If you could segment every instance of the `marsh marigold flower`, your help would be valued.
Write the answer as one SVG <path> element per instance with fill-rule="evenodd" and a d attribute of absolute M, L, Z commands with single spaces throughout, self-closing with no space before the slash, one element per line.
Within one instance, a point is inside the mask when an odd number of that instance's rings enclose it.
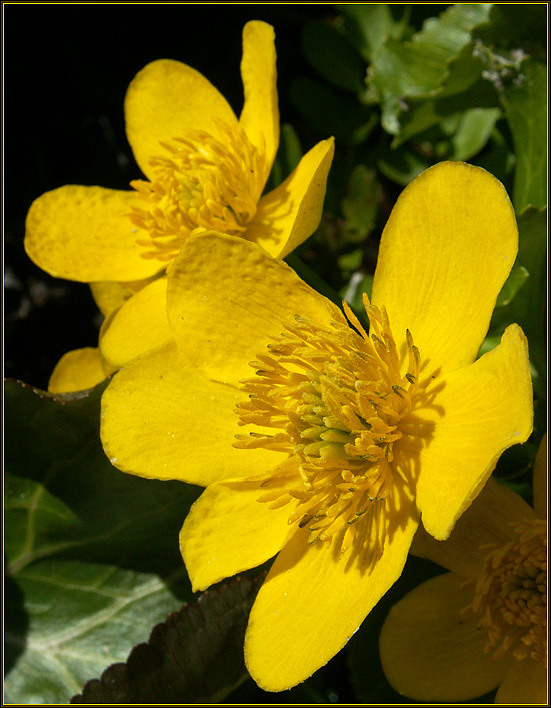
<path fill-rule="evenodd" d="M 381 632 L 380 645 L 382 665 L 390 682 L 401 694 L 425 702 L 455 702 L 473 699 L 498 687 L 495 703 L 512 704 L 544 704 L 547 699 L 548 682 L 547 677 L 547 436 L 543 436 L 534 470 L 534 510 L 517 494 L 491 479 L 471 506 L 461 518 L 447 541 L 438 542 L 420 530 L 412 546 L 413 552 L 436 562 L 451 571 L 427 581 L 409 593 L 391 609 Z"/>
<path fill-rule="evenodd" d="M 166 274 L 185 240 L 192 234 L 214 229 L 261 245 L 274 257 L 282 258 L 314 232 L 321 217 L 326 181 L 334 150 L 332 138 L 319 143 L 306 154 L 289 177 L 273 191 L 262 194 L 279 145 L 279 119 L 276 80 L 276 59 L 273 27 L 254 20 L 244 26 L 241 71 L 244 88 L 244 105 L 239 120 L 221 93 L 198 71 L 178 61 L 163 59 L 147 64 L 131 82 L 125 98 L 126 134 L 138 164 L 147 179 L 131 182 L 132 190 L 124 191 L 94 186 L 68 185 L 44 194 L 31 205 L 26 224 L 25 249 L 32 260 L 53 276 L 95 284 L 94 297 L 104 299 L 103 290 L 121 287 L 124 302 L 109 313 L 100 335 L 101 356 L 116 368 L 138 354 L 170 339 L 170 332 L 166 316 Z"/>
<path fill-rule="evenodd" d="M 168 314 L 174 342 L 136 359 L 116 374 L 102 398 L 102 440 L 109 458 L 120 469 L 148 477 L 180 479 L 208 487 L 189 512 L 179 542 L 194 589 L 198 590 L 277 556 L 252 608 L 245 641 L 246 665 L 259 686 L 272 691 L 287 689 L 305 679 L 338 652 L 402 571 L 420 517 L 429 534 L 443 540 L 485 483 L 503 449 L 527 439 L 532 426 L 532 396 L 526 340 L 518 325 L 509 326 L 498 346 L 475 361 L 500 290 L 515 260 L 518 236 L 513 211 L 502 185 L 484 170 L 461 163 L 441 163 L 419 176 L 399 197 L 382 237 L 371 302 L 365 299 L 369 334 L 345 304 L 344 312 L 299 279 L 284 263 L 271 258 L 257 245 L 229 235 L 213 233 L 189 237 L 173 264 L 168 289 Z"/>

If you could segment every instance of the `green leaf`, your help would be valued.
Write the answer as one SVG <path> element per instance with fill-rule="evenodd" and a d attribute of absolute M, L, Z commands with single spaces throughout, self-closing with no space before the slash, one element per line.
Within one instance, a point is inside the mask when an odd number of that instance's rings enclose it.
<path fill-rule="evenodd" d="M 519 231 L 519 250 L 515 266 L 500 295 L 501 306 L 496 308 L 492 317 L 488 339 L 483 350 L 487 350 L 509 324 L 516 323 L 521 326 L 528 339 L 530 360 L 537 374 L 534 381 L 536 395 L 545 401 L 547 394 L 547 233 L 547 209 L 538 210 L 529 207 L 517 218 Z"/>
<path fill-rule="evenodd" d="M 500 105 L 499 97 L 492 83 L 482 79 L 478 79 L 461 93 L 431 99 L 415 100 L 410 101 L 408 112 L 401 115 L 400 120 L 399 131 L 393 140 L 392 145 L 395 149 L 406 141 L 434 126 L 440 125 L 449 118 L 454 117 L 460 118 L 465 111 L 477 109 L 489 111 L 493 109 L 498 109 Z"/>
<path fill-rule="evenodd" d="M 385 130 L 393 135 L 400 132 L 400 116 L 408 107 L 405 99 L 435 97 L 445 84 L 450 72 L 450 64 L 471 41 L 471 31 L 488 18 L 489 4 L 455 4 L 448 8 L 437 18 L 430 18 L 423 24 L 423 29 L 406 42 L 400 42 L 389 37 L 372 58 L 372 64 L 368 72 L 369 87 L 378 94 L 382 103 L 382 123 Z M 461 75 L 467 76 L 466 82 L 469 86 L 477 77 L 478 63 L 468 59 L 469 71 L 465 72 L 466 54 L 461 65 Z M 466 86 L 460 83 L 454 87 L 455 91 Z M 452 84 L 448 84 L 445 90 L 450 91 Z"/>
<path fill-rule="evenodd" d="M 20 541 L 10 540 L 11 564 L 19 568 L 47 554 L 52 540 L 65 546 L 54 551 L 68 557 L 110 563 L 148 572 L 171 572 L 182 564 L 176 539 L 187 510 L 200 493 L 200 488 L 179 482 L 165 482 L 140 478 L 120 472 L 111 465 L 102 448 L 99 436 L 100 402 L 105 384 L 82 394 L 52 395 L 14 381 L 6 381 L 5 386 L 5 469 L 15 477 L 16 494 L 26 492 L 20 499 L 17 524 L 34 528 L 33 542 L 17 550 L 11 546 Z M 39 503 L 35 505 L 25 484 L 30 481 L 40 484 Z M 21 538 L 20 529 L 11 538 Z"/>
<path fill-rule="evenodd" d="M 518 217 L 519 237 L 519 251 L 516 262 L 528 271 L 529 276 L 523 288 L 508 306 L 509 318 L 521 325 L 529 341 L 530 358 L 540 376 L 535 384 L 538 395 L 543 399 L 547 399 L 547 310 L 548 306 L 547 285 L 547 209 L 539 210 L 528 208 Z"/>
<path fill-rule="evenodd" d="M 337 140 L 353 144 L 365 140 L 366 134 L 365 126 L 374 127 L 372 121 L 373 114 L 372 109 L 359 103 L 354 96 L 337 92 L 321 82 L 305 77 L 298 77 L 291 85 L 291 97 L 297 109 L 314 131 L 324 136 L 333 135 Z"/>
<path fill-rule="evenodd" d="M 490 137 L 501 112 L 499 108 L 473 108 L 461 114 L 458 127 L 451 138 L 451 143 L 452 149 L 448 159 L 465 161 L 469 160 L 484 148 Z"/>
<path fill-rule="evenodd" d="M 472 162 L 477 165 L 484 168 L 502 182 L 508 194 L 512 194 L 515 157 L 510 146 L 503 132 L 508 132 L 508 125 L 502 116 L 497 122 L 488 142 L 483 151 L 474 157 Z"/>
<path fill-rule="evenodd" d="M 509 305 L 520 289 L 525 283 L 530 274 L 523 265 L 515 264 L 501 290 L 496 301 L 496 307 L 503 307 Z"/>
<path fill-rule="evenodd" d="M 352 92 L 361 92 L 366 88 L 363 81 L 364 73 L 364 63 L 347 37 L 332 26 L 320 20 L 308 22 L 303 31 L 302 38 L 302 47 L 305 57 L 311 66 L 326 80 L 335 87 Z"/>
<path fill-rule="evenodd" d="M 373 275 L 364 273 L 358 271 L 353 273 L 346 287 L 342 289 L 341 294 L 342 298 L 347 302 L 355 313 L 360 319 L 362 323 L 367 327 L 368 323 L 366 312 L 363 303 L 363 298 L 364 292 L 370 299 L 373 282 Z"/>
<path fill-rule="evenodd" d="M 30 704 L 67 703 L 70 697 L 82 687 L 86 680 L 114 661 L 121 661 L 133 646 L 147 637 L 151 626 L 179 607 L 181 603 L 157 576 L 97 564 L 43 559 L 17 572 L 17 584 L 24 601 L 25 622 L 15 623 L 17 603 L 7 602 L 8 615 L 5 632 L 6 652 L 10 657 L 11 669 L 5 679 L 5 698 L 8 703 Z"/>
<path fill-rule="evenodd" d="M 511 83 L 503 89 L 502 96 L 503 108 L 512 132 L 517 160 L 516 164 L 513 200 L 516 212 L 520 213 L 528 206 L 541 208 L 547 205 L 547 178 L 548 174 L 547 153 L 547 128 L 548 124 L 547 107 L 547 71 L 545 65 L 528 58 L 522 65 L 522 72 L 517 81 Z"/>
<path fill-rule="evenodd" d="M 299 163 L 303 155 L 299 138 L 293 126 L 289 124 L 282 124 L 280 132 L 280 140 L 277 153 L 272 168 L 269 179 L 264 191 L 265 193 L 274 189 L 282 183 L 291 173 Z"/>
<path fill-rule="evenodd" d="M 346 222 L 346 230 L 345 235 L 348 241 L 357 242 L 364 240 L 374 227 L 378 210 L 378 195 L 379 187 L 376 177 L 376 171 L 359 164 L 353 169 L 350 179 L 347 193 L 341 203 L 341 209 Z"/>
<path fill-rule="evenodd" d="M 13 703 L 64 703 L 83 686 L 83 682 L 114 661 L 122 660 L 134 645 L 148 636 L 150 626 L 181 605 L 181 599 L 193 596 L 178 548 L 178 533 L 186 512 L 200 490 L 184 483 L 166 483 L 136 478 L 113 469 L 103 452 L 99 438 L 100 400 L 105 384 L 85 393 L 55 396 L 9 380 L 5 385 L 5 548 L 9 581 L 6 608 L 7 670 L 5 689 Z"/>
<path fill-rule="evenodd" d="M 419 175 L 431 165 L 430 161 L 425 159 L 419 154 L 407 149 L 393 150 L 388 149 L 380 158 L 376 164 L 384 175 L 398 184 L 406 187 L 413 179 Z"/>
<path fill-rule="evenodd" d="M 205 703 L 217 703 L 247 676 L 243 656 L 244 636 L 250 610 L 265 574 L 256 579 L 238 578 L 227 584 L 219 585 L 203 594 L 198 603 L 186 605 L 154 628 L 148 642 L 135 647 L 126 662 L 110 666 L 99 679 L 89 681 L 80 695 L 74 697 L 70 703 L 114 704 Z"/>
<path fill-rule="evenodd" d="M 389 4 L 377 3 L 358 3 L 354 4 L 338 4 L 334 6 L 344 17 L 344 29 L 347 35 L 357 48 L 366 61 L 370 61 L 372 57 L 390 36 L 398 40 L 406 30 L 411 11 L 407 4 L 398 9 L 402 14 L 399 20 L 395 20 L 392 13 L 392 8 Z"/>
<path fill-rule="evenodd" d="M 363 248 L 356 248 L 351 251 L 341 254 L 338 258 L 338 264 L 341 271 L 354 271 L 360 268 L 363 258 Z"/>
<path fill-rule="evenodd" d="M 473 34 L 480 39 L 487 45 L 495 45 L 504 48 L 514 48 L 523 47 L 532 51 L 535 45 L 539 45 L 542 49 L 546 46 L 548 21 L 546 3 L 496 3 L 491 6 L 488 21 L 475 29 Z"/>

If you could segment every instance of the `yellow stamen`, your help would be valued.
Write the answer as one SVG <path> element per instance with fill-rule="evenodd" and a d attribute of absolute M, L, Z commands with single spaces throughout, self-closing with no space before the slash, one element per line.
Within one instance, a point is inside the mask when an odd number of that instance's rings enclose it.
<path fill-rule="evenodd" d="M 515 529 L 517 538 L 501 547 L 492 547 L 485 560 L 485 570 L 476 582 L 474 602 L 464 610 L 472 610 L 480 615 L 479 628 L 486 628 L 489 637 L 484 650 L 496 658 L 501 657 L 511 649 L 514 657 L 518 659 L 529 658 L 538 662 L 545 662 L 547 655 L 547 525 L 543 519 L 531 519 L 518 524 Z"/>
<path fill-rule="evenodd" d="M 266 176 L 265 152 L 254 147 L 240 126 L 229 126 L 221 120 L 214 119 L 220 134 L 216 137 L 204 131 L 191 131 L 184 136 L 160 144 L 166 155 L 153 157 L 149 160 L 154 176 L 151 182 L 137 180 L 130 183 L 144 201 L 144 206 L 133 206 L 129 218 L 135 225 L 148 232 L 148 238 L 136 240 L 138 244 L 150 248 L 141 255 L 145 258 L 153 258 L 170 264 L 187 236 L 204 231 L 214 230 L 233 235 L 243 235 L 250 220 L 254 217 Z"/>
<path fill-rule="evenodd" d="M 344 553 L 354 541 L 361 525 L 363 538 L 375 544 L 375 555 L 382 551 L 381 530 L 378 526 L 380 513 L 374 508 L 386 500 L 398 473 L 393 467 L 393 447 L 401 438 L 400 422 L 411 410 L 419 376 L 419 354 L 409 333 L 406 337 L 409 365 L 406 373 L 402 374 L 398 352 L 385 311 L 371 305 L 366 297 L 364 304 L 370 321 L 369 336 L 345 302 L 343 306 L 350 325 L 345 320 L 321 326 L 297 315 L 294 323 L 285 323 L 285 332 L 250 364 L 256 371 L 256 376 L 243 382 L 243 390 L 249 394 L 249 400 L 236 406 L 240 425 L 256 425 L 274 429 L 274 434 L 254 433 L 236 436 L 235 446 L 242 448 L 262 447 L 287 453 L 295 462 L 296 488 L 261 496 L 258 501 L 274 503 L 279 492 L 282 496 L 282 504 L 295 501 L 289 513 L 289 523 L 310 530 L 309 542 L 338 540 L 340 551 Z M 266 475 L 266 484 L 272 475 L 282 473 L 279 468 Z"/>

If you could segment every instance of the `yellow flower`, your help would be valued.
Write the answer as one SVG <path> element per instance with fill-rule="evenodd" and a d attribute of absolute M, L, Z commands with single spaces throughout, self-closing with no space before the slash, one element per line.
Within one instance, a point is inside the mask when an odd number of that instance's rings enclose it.
<path fill-rule="evenodd" d="M 504 448 L 526 440 L 532 427 L 532 396 L 526 340 L 518 325 L 508 327 L 499 346 L 474 362 L 487 330 L 496 298 L 516 256 L 518 236 L 513 211 L 502 185 L 483 169 L 448 161 L 426 171 L 402 192 L 383 234 L 373 286 L 373 303 L 365 302 L 372 329 L 369 337 L 346 305 L 344 313 L 299 279 L 293 271 L 249 242 L 216 232 L 188 238 L 170 273 L 167 310 L 174 341 L 129 363 L 115 376 L 103 396 L 102 431 L 103 446 L 115 466 L 135 474 L 163 479 L 175 478 L 207 487 L 186 518 L 179 542 L 195 591 L 277 556 L 252 608 L 245 643 L 246 664 L 253 678 L 266 690 L 281 691 L 304 680 L 340 650 L 375 604 L 400 575 L 420 516 L 428 533 L 443 540 L 483 486 Z"/>
<path fill-rule="evenodd" d="M 142 352 L 167 341 L 171 335 L 166 317 L 166 272 L 188 235 L 208 230 L 220 230 L 259 244 L 275 257 L 282 258 L 314 232 L 320 220 L 328 173 L 334 150 L 333 139 L 320 142 L 307 153 L 290 176 L 275 190 L 262 195 L 279 144 L 279 119 L 276 84 L 276 59 L 273 27 L 255 20 L 244 26 L 241 71 L 244 88 L 244 106 L 239 119 L 217 89 L 196 70 L 177 61 L 162 59 L 149 64 L 131 81 L 125 100 L 126 132 L 134 155 L 147 180 L 135 180 L 130 191 L 71 185 L 45 193 L 32 204 L 26 222 L 25 247 L 30 258 L 50 275 L 90 283 L 111 282 L 131 287 L 136 293 L 114 312 L 101 330 L 100 343 L 103 356 L 116 367 Z"/>
<path fill-rule="evenodd" d="M 545 704 L 547 700 L 547 513 L 547 436 L 543 436 L 534 470 L 534 511 L 520 496 L 491 479 L 476 500 L 460 519 L 448 540 L 439 543 L 422 532 L 413 543 L 412 552 L 437 562 L 452 571 L 427 581 L 411 592 L 393 607 L 383 626 L 380 639 L 381 661 L 390 683 L 402 694 L 423 702 L 455 702 L 473 699 L 498 687 L 495 703 L 508 704 Z"/>
<path fill-rule="evenodd" d="M 65 393 L 81 391 L 92 388 L 102 381 L 116 370 L 102 356 L 99 348 L 86 347 L 70 351 L 63 355 L 56 365 L 48 382 L 48 391 L 52 393 Z"/>
<path fill-rule="evenodd" d="M 69 351 L 63 355 L 54 368 L 48 382 L 48 391 L 52 393 L 64 393 L 80 391 L 92 388 L 116 371 L 118 367 L 111 365 L 103 356 L 99 347 L 87 347 Z M 115 282 L 91 283 L 91 291 L 95 301 L 102 315 L 107 318 L 119 308 L 132 295 L 131 282 L 125 287 Z"/>

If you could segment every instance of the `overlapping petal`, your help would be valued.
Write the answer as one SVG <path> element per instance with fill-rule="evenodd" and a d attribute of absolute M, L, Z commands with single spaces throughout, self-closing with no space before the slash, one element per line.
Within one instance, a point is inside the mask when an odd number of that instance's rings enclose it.
<path fill-rule="evenodd" d="M 260 590 L 251 612 L 245 639 L 245 659 L 248 670 L 260 687 L 270 691 L 279 691 L 287 689 L 302 681 L 332 658 L 346 643 L 372 608 L 401 574 L 410 544 L 418 522 L 413 502 L 404 495 L 399 502 L 394 489 L 396 507 L 392 518 L 393 532 L 387 538 L 383 554 L 373 566 L 367 567 L 348 553 L 340 557 L 338 551 L 321 543 L 308 544 L 308 530 L 304 529 L 296 534 L 279 554 Z"/>
<path fill-rule="evenodd" d="M 260 199 L 255 217 L 248 225 L 246 235 L 248 239 L 261 245 L 274 257 L 283 258 L 309 237 L 318 226 L 321 218 L 327 179 L 334 152 L 334 140 L 330 138 L 317 144 L 302 158 L 299 164 L 283 183 Z"/>
<path fill-rule="evenodd" d="M 515 537 L 514 526 L 504 522 L 504 518 L 513 521 L 520 521 L 533 516 L 533 510 L 520 496 L 491 477 L 473 502 L 459 518 L 449 538 L 445 541 L 438 541 L 420 525 L 414 538 L 411 551 L 415 555 L 428 559 L 465 578 L 476 578 L 483 570 L 488 544 L 504 545 Z"/>
<path fill-rule="evenodd" d="M 514 262 L 518 246 L 518 234 L 513 210 L 506 192 L 500 182 L 483 169 L 460 162 L 441 162 L 425 171 L 402 192 L 389 218 L 382 237 L 372 291 L 372 303 L 386 307 L 395 336 L 405 336 L 406 329 L 410 330 L 424 360 L 429 360 L 432 366 L 447 371 L 467 365 L 474 360 L 486 334 L 498 294 Z"/>
<path fill-rule="evenodd" d="M 172 339 L 166 312 L 166 301 L 167 279 L 163 276 L 147 285 L 125 302 L 104 321 L 100 336 L 100 348 L 104 357 L 115 366 L 119 367 L 139 355 L 164 344 Z"/>
<path fill-rule="evenodd" d="M 212 584 L 247 569 L 260 565 L 278 553 L 292 531 L 287 522 L 290 512 L 289 505 L 272 508 L 269 503 L 257 501 L 268 492 L 259 481 L 227 480 L 210 485 L 195 503 L 187 516 L 180 535 L 180 545 L 194 590 L 204 590 Z M 296 487 L 296 472 L 278 484 L 278 490 Z"/>
<path fill-rule="evenodd" d="M 273 337 L 281 333 L 285 322 L 293 322 L 296 315 L 323 322 L 340 315 L 338 309 L 306 284 L 284 263 L 273 259 L 259 246 L 238 238 L 212 232 L 188 238 L 174 262 L 168 284 L 168 317 L 173 335 L 182 353 L 212 379 L 236 384 L 254 373 L 249 363 L 259 355 L 267 353 L 267 347 Z"/>
<path fill-rule="evenodd" d="M 498 689 L 495 700 L 495 704 L 516 705 L 548 705 L 548 695 L 549 687 L 547 669 L 544 664 L 528 660 L 520 661 L 513 660 Z"/>
<path fill-rule="evenodd" d="M 250 141 L 266 155 L 266 180 L 273 163 L 279 145 L 279 118 L 275 42 L 274 30 L 270 25 L 259 21 L 251 21 L 246 24 L 243 31 L 243 51 L 241 65 L 241 72 L 244 89 L 244 104 L 239 121 Z"/>
<path fill-rule="evenodd" d="M 48 391 L 52 393 L 64 393 L 82 391 L 94 387 L 116 370 L 104 360 L 98 348 L 87 347 L 67 352 L 59 361 L 51 374 L 48 384 Z"/>
<path fill-rule="evenodd" d="M 237 119 L 232 109 L 222 94 L 201 73 L 189 66 L 178 61 L 167 59 L 161 59 L 152 62 L 139 71 L 129 85 L 125 99 L 124 107 L 127 136 L 137 162 L 144 174 L 149 178 L 153 177 L 149 160 L 153 157 L 165 154 L 160 142 L 183 136 L 186 131 L 201 129 L 218 136 L 219 129 L 212 117 L 222 120 L 231 125 L 237 125 Z"/>
<path fill-rule="evenodd" d="M 419 414 L 424 420 L 433 422 L 434 430 L 428 443 L 419 450 L 420 468 L 417 484 L 417 502 L 425 529 L 438 540 L 447 539 L 456 521 L 477 495 L 493 470 L 498 459 L 505 449 L 514 444 L 525 442 L 532 431 L 532 392 L 526 339 L 518 325 L 511 325 L 504 333 L 500 345 L 483 356 L 472 365 L 448 374 L 432 405 L 422 407 Z"/>
<path fill-rule="evenodd" d="M 102 281 L 90 283 L 90 289 L 95 302 L 103 316 L 106 317 L 116 310 L 132 296 L 133 292 L 119 283 L 112 281 Z"/>
<path fill-rule="evenodd" d="M 26 224 L 25 249 L 30 258 L 50 275 L 82 282 L 103 281 L 127 281 L 148 278 L 163 268 L 156 260 L 142 258 L 144 248 L 136 243 L 137 239 L 144 237 L 144 232 L 133 225 L 127 216 L 136 200 L 135 193 L 94 186 L 89 187 L 70 185 L 43 194 L 33 202 L 27 216 Z"/>
<path fill-rule="evenodd" d="M 102 397 L 102 415 L 101 434 L 103 446 L 112 463 L 118 468 L 141 476 L 160 479 L 177 479 L 204 486 L 216 481 L 232 477 L 244 477 L 253 475 L 275 466 L 281 461 L 281 454 L 264 450 L 238 450 L 231 445 L 236 429 L 234 406 L 243 397 L 238 390 L 208 380 L 199 373 L 194 365 L 181 357 L 173 343 L 143 355 L 129 363 L 116 374 Z"/>
<path fill-rule="evenodd" d="M 497 659 L 483 651 L 488 636 L 477 628 L 478 617 L 472 612 L 461 613 L 472 600 L 472 589 L 463 587 L 461 578 L 452 573 L 445 573 L 424 583 L 409 593 L 391 609 L 381 631 L 379 643 L 381 660 L 384 671 L 391 684 L 398 692 L 411 698 L 425 702 L 465 701 L 484 694 L 496 688 L 507 671 L 511 658 L 507 656 Z"/>

